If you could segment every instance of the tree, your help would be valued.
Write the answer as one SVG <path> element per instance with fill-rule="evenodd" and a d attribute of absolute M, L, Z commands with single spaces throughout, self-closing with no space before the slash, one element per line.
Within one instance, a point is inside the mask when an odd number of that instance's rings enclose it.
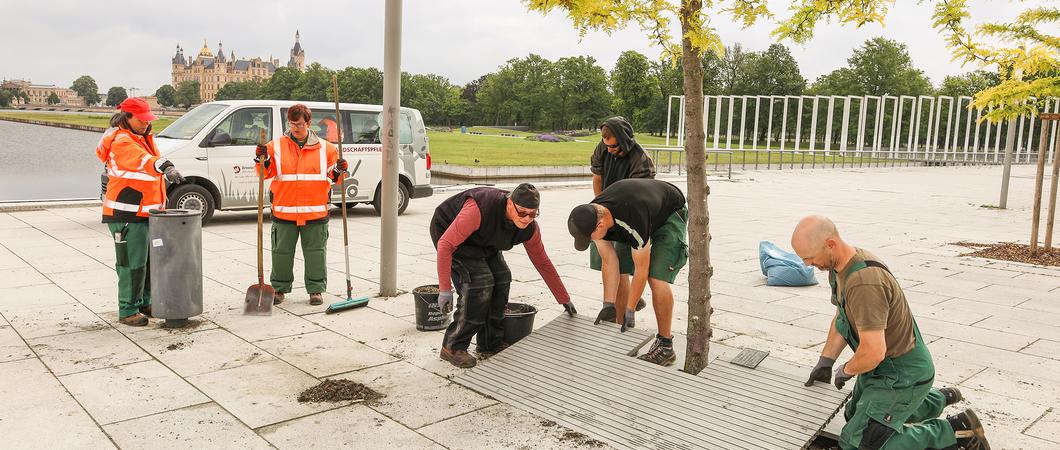
<path fill-rule="evenodd" d="M 450 90 L 453 86 L 446 77 L 434 74 L 416 74 L 402 73 L 401 90 L 401 104 L 413 108 L 420 110 L 426 124 L 445 124 L 450 122 L 445 113 L 446 102 L 450 95 Z"/>
<path fill-rule="evenodd" d="M 10 90 L 6 89 L 0 89 L 0 107 L 10 107 L 15 97 L 15 96 Z"/>
<path fill-rule="evenodd" d="M 781 44 L 774 43 L 762 52 L 755 52 L 748 54 L 742 70 L 736 79 L 731 93 L 737 95 L 801 95 L 806 87 L 807 81 L 801 74 L 798 64 L 792 56 L 788 48 Z"/>
<path fill-rule="evenodd" d="M 216 100 L 240 100 L 257 99 L 261 98 L 261 94 L 264 87 L 264 82 L 257 80 L 249 80 L 240 82 L 230 82 L 221 87 L 216 94 Z"/>
<path fill-rule="evenodd" d="M 51 105 L 55 105 L 60 103 L 61 101 L 57 94 L 55 92 L 51 92 L 47 98 L 47 104 Z"/>
<path fill-rule="evenodd" d="M 383 86 L 383 73 L 375 68 L 363 68 L 347 67 L 337 73 L 339 88 L 339 95 L 342 102 L 369 104 L 382 104 Z"/>
<path fill-rule="evenodd" d="M 462 88 L 454 86 L 449 88 L 448 94 L 443 105 L 443 112 L 447 122 L 447 125 L 452 126 L 454 122 L 461 125 L 467 123 L 471 109 L 471 102 L 462 97 Z"/>
<path fill-rule="evenodd" d="M 187 108 L 193 105 L 197 104 L 201 101 L 200 92 L 200 83 L 197 81 L 182 81 L 176 88 L 176 94 L 174 100 L 176 105 L 180 107 Z"/>
<path fill-rule="evenodd" d="M 114 86 L 109 89 L 107 94 L 106 105 L 109 106 L 116 106 L 125 100 L 128 96 L 126 89 L 123 87 L 118 86 Z"/>
<path fill-rule="evenodd" d="M 261 98 L 268 100 L 288 100 L 292 99 L 292 94 L 300 82 L 302 72 L 295 68 L 287 67 L 281 67 L 276 70 L 265 85 L 261 93 Z"/>
<path fill-rule="evenodd" d="M 98 92 L 99 88 L 92 76 L 84 75 L 74 81 L 71 86 L 70 89 L 76 92 L 81 97 L 82 97 L 87 105 L 91 106 L 99 103 L 101 99 Z"/>
<path fill-rule="evenodd" d="M 964 96 L 971 97 L 980 92 L 998 85 L 1000 82 L 1000 78 L 996 72 L 990 72 L 982 70 L 977 70 L 960 75 L 943 77 L 944 78 L 936 94 L 943 96 L 948 96 L 956 98 Z"/>
<path fill-rule="evenodd" d="M 334 101 L 332 91 L 332 85 L 331 80 L 333 71 L 324 67 L 318 63 L 312 63 L 299 78 L 297 83 L 290 95 L 290 100 L 313 101 Z"/>
<path fill-rule="evenodd" d="M 477 102 L 477 94 L 488 75 L 479 76 L 479 78 L 464 85 L 461 91 L 461 98 L 469 102 L 469 109 L 467 117 L 467 123 L 477 123 L 483 120 L 482 112 Z"/>
<path fill-rule="evenodd" d="M 154 95 L 161 106 L 168 107 L 176 106 L 176 91 L 172 85 L 166 84 L 161 86 L 156 90 Z"/>
<path fill-rule="evenodd" d="M 654 100 L 659 94 L 658 85 L 650 79 L 650 64 L 647 57 L 635 51 L 626 51 L 620 55 L 611 74 L 611 85 L 614 96 L 612 110 L 617 114 L 624 117 L 631 122 L 635 130 L 645 127 L 646 116 Z"/>
<path fill-rule="evenodd" d="M 932 85 L 922 71 L 914 67 L 906 45 L 879 36 L 868 40 L 849 57 L 847 67 L 838 69 L 819 78 L 813 88 L 814 94 L 825 95 L 905 95 L 916 96 L 932 94 Z"/>
<path fill-rule="evenodd" d="M 551 108 L 547 109 L 552 129 L 572 129 L 595 128 L 611 113 L 612 95 L 608 88 L 608 77 L 605 69 L 596 64 L 596 60 L 589 56 L 562 58 L 553 63 L 551 77 L 555 81 L 547 96 L 551 99 Z"/>
<path fill-rule="evenodd" d="M 686 100 L 685 123 L 685 147 L 688 163 L 689 244 L 690 260 L 689 285 L 688 346 L 684 371 L 696 375 L 707 365 L 710 333 L 710 278 L 713 272 L 709 255 L 709 217 L 707 205 L 708 187 L 706 183 L 703 119 L 703 54 L 712 51 L 719 54 L 724 51 L 720 36 L 710 23 L 714 15 L 725 11 L 745 27 L 753 25 L 762 17 L 772 17 L 766 1 L 709 2 L 706 10 L 702 0 L 683 0 L 679 3 L 662 0 L 650 2 L 596 1 L 572 2 L 556 2 L 552 0 L 528 0 L 529 9 L 547 13 L 557 8 L 565 10 L 582 34 L 590 30 L 615 31 L 635 22 L 650 35 L 653 42 L 661 47 L 665 56 L 674 62 L 680 53 L 683 74 L 683 83 Z M 775 34 L 781 37 L 796 35 L 808 40 L 818 19 L 825 16 L 835 16 L 837 22 L 861 25 L 882 20 L 888 2 L 884 0 L 836 0 L 825 2 L 809 1 L 793 5 L 794 16 L 779 26 Z M 673 15 L 680 20 L 681 34 L 676 43 L 669 33 Z"/>

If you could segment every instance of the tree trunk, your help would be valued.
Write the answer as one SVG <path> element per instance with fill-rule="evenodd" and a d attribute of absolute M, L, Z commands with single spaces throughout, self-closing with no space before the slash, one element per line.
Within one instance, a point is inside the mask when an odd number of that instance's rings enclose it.
<path fill-rule="evenodd" d="M 710 280 L 713 270 L 710 264 L 709 250 L 710 236 L 707 198 L 709 191 L 706 181 L 705 136 L 703 124 L 703 71 L 701 63 L 702 50 L 694 49 L 686 36 L 682 41 L 683 81 L 686 105 L 685 114 L 685 148 L 687 159 L 687 199 L 689 211 L 688 237 L 689 243 L 689 274 L 687 346 L 684 372 L 697 375 L 708 363 L 709 346 L 712 333 L 710 322 L 711 306 Z M 702 7 L 702 0 L 683 1 L 680 12 L 682 35 L 687 36 L 690 28 L 698 25 L 689 21 L 698 16 Z"/>

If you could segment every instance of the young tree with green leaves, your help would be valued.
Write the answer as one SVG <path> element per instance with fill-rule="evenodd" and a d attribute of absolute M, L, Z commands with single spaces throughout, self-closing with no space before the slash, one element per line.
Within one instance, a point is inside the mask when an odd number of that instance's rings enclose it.
<path fill-rule="evenodd" d="M 125 88 L 120 86 L 114 86 L 109 89 L 107 94 L 106 105 L 109 106 L 116 106 L 125 100 L 128 96 L 127 92 Z"/>
<path fill-rule="evenodd" d="M 46 100 L 48 105 L 56 105 L 60 103 L 61 101 L 57 94 L 55 92 L 51 92 L 47 98 Z"/>
<path fill-rule="evenodd" d="M 176 105 L 183 108 L 188 108 L 201 102 L 200 85 L 199 81 L 182 81 L 176 88 L 176 94 L 174 100 Z"/>
<path fill-rule="evenodd" d="M 74 81 L 71 86 L 70 89 L 76 92 L 79 96 L 83 98 L 87 106 L 97 105 L 100 101 L 99 88 L 92 76 L 84 75 Z"/>
<path fill-rule="evenodd" d="M 165 107 L 171 107 L 176 105 L 176 90 L 171 84 L 164 84 L 157 89 L 154 94 L 159 104 Z"/>

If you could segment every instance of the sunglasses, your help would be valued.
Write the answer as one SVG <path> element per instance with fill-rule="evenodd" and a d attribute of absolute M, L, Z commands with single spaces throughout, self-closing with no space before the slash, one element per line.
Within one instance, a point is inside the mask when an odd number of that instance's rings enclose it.
<path fill-rule="evenodd" d="M 617 148 L 621 145 L 617 143 L 613 145 L 608 144 L 604 144 L 609 148 Z"/>
<path fill-rule="evenodd" d="M 517 204 L 515 208 L 517 213 L 520 218 L 531 217 L 529 218 L 534 218 L 539 217 L 541 213 L 540 209 L 532 210 L 526 210 L 522 209 Z"/>

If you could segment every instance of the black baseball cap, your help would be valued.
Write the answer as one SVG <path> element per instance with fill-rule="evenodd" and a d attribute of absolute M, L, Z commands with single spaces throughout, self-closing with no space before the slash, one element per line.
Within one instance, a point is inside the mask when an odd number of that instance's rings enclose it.
<path fill-rule="evenodd" d="M 529 209 L 539 209 L 540 205 L 540 195 L 535 186 L 529 183 L 522 183 L 510 192 L 508 196 L 513 202 L 515 204 L 521 207 Z"/>
<path fill-rule="evenodd" d="M 579 251 L 583 251 L 588 248 L 591 239 L 591 235 L 596 228 L 598 219 L 596 208 L 590 204 L 584 204 L 576 207 L 572 210 L 568 219 L 568 228 L 570 233 L 575 239 L 575 248 Z"/>

